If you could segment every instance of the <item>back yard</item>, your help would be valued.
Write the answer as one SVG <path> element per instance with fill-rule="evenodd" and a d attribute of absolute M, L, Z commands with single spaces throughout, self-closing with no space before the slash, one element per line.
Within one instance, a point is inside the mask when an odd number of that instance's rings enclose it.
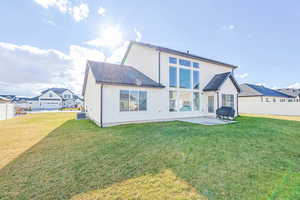
<path fill-rule="evenodd" d="M 39 115 L 24 116 L 36 122 L 26 127 L 20 118 L 0 122 L 0 154 L 3 157 L 11 155 L 1 153 L 1 147 L 15 140 L 7 139 L 15 136 L 23 138 L 15 143 L 16 149 L 27 137 L 22 134 L 29 134 L 39 130 L 42 136 L 35 140 L 35 144 L 29 145 L 16 155 L 14 159 L 0 168 L 0 199 L 89 199 L 220 199 L 265 199 L 269 200 L 282 199 L 288 199 L 292 200 L 300 198 L 300 122 L 261 118 L 245 117 L 238 118 L 238 123 L 214 126 L 206 126 L 180 122 L 166 122 L 131 125 L 126 125 L 101 129 L 89 121 L 78 121 L 71 119 L 68 113 L 44 114 L 42 121 Z M 47 128 L 51 123 L 55 129 L 36 128 L 37 124 L 42 124 Z"/>

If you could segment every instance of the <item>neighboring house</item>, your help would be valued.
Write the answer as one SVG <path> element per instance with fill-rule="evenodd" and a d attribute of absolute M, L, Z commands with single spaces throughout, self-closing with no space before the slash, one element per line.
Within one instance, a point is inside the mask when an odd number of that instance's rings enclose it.
<path fill-rule="evenodd" d="M 12 102 L 16 97 L 16 95 L 0 95 L 0 98 L 3 98 L 8 100 Z"/>
<path fill-rule="evenodd" d="M 255 114 L 264 114 L 287 115 L 300 115 L 300 105 L 299 100 L 297 103 L 295 96 L 290 95 L 285 93 L 262 86 L 250 84 L 240 84 L 241 91 L 239 95 L 239 107 L 240 113 Z"/>
<path fill-rule="evenodd" d="M 0 120 L 4 120 L 12 118 L 15 116 L 15 106 L 12 102 L 11 104 L 11 99 L 3 97 L 4 96 L 0 96 Z"/>
<path fill-rule="evenodd" d="M 63 108 L 70 108 L 81 107 L 83 104 L 83 100 L 68 89 L 62 88 L 51 88 L 41 92 L 41 95 L 32 98 L 20 97 L 15 97 L 14 102 L 17 106 L 31 110 L 55 110 Z"/>
<path fill-rule="evenodd" d="M 205 116 L 215 116 L 216 109 L 222 106 L 232 106 L 238 112 L 238 98 L 239 87 L 233 76 L 233 72 L 237 67 L 232 65 L 183 52 L 153 45 L 136 42 L 131 42 L 124 57 L 121 65 L 89 61 L 87 63 L 83 88 L 83 94 L 85 102 L 85 109 L 88 117 L 100 126 L 108 126 L 125 123 L 150 121 L 171 120 L 182 118 Z"/>
<path fill-rule="evenodd" d="M 288 88 L 284 88 L 282 89 L 277 89 L 279 92 L 292 96 L 296 99 L 293 99 L 297 102 L 299 102 L 300 100 L 300 89 Z"/>

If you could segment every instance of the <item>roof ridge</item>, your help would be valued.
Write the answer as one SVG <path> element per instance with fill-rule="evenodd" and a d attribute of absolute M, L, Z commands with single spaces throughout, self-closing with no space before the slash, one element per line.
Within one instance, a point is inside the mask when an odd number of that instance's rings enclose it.
<path fill-rule="evenodd" d="M 195 54 L 193 54 L 178 50 L 169 48 L 167 47 L 163 47 L 161 46 L 148 43 L 140 42 L 131 40 L 127 50 L 128 51 L 131 45 L 133 44 L 137 44 L 150 47 L 150 48 L 154 48 L 158 49 L 162 51 L 164 50 L 168 51 L 176 52 L 185 56 L 189 56 L 194 58 L 195 59 L 204 60 L 202 61 L 211 62 L 217 64 L 223 65 L 228 67 L 237 68 L 239 67 L 228 63 L 223 62 L 208 58 L 199 56 Z M 123 60 L 126 56 L 127 52 L 126 52 L 124 57 Z M 123 63 L 123 61 L 121 62 Z"/>

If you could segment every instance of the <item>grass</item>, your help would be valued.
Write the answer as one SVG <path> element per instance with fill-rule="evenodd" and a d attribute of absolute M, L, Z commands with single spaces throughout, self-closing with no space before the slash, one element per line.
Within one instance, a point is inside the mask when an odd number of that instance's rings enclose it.
<path fill-rule="evenodd" d="M 65 122 L 73 118 L 74 118 L 75 114 L 70 113 L 62 115 L 56 113 L 50 114 L 43 113 L 45 114 L 31 114 L 24 116 L 15 118 L 10 120 L 0 121 L 0 169 L 2 168 L 7 164 L 29 148 L 38 142 L 51 132 L 56 128 L 60 126 Z"/>
<path fill-rule="evenodd" d="M 154 200 L 158 199 L 165 200 L 207 200 L 207 198 L 197 193 L 197 191 L 184 181 L 180 180 L 171 170 L 167 170 L 155 175 L 151 174 L 136 178 L 130 179 L 120 183 L 115 184 L 107 188 L 103 189 L 96 190 L 74 196 L 71 200 L 100 200 L 123 199 L 133 199 Z"/>
<path fill-rule="evenodd" d="M 277 115 L 263 114 L 265 115 L 261 114 L 262 115 L 254 114 L 242 114 L 242 116 L 257 117 L 270 118 L 274 119 L 289 120 L 296 121 L 300 121 L 300 116 L 291 116 Z"/>
<path fill-rule="evenodd" d="M 250 117 L 239 117 L 236 123 L 226 125 L 206 126 L 181 122 L 168 122 L 125 125 L 100 129 L 89 121 L 83 121 L 69 120 L 53 131 L 21 155 L 0 170 L 0 199 L 96 199 L 146 199 L 149 194 L 154 195 L 154 199 L 169 199 L 162 196 L 181 194 L 175 191 L 181 191 L 194 196 L 185 199 L 236 199 L 240 200 L 257 199 L 279 200 L 284 199 L 299 199 L 300 185 L 300 122 Z M 130 195 L 121 198 L 119 194 Z M 62 117 L 67 113 L 60 113 Z"/>

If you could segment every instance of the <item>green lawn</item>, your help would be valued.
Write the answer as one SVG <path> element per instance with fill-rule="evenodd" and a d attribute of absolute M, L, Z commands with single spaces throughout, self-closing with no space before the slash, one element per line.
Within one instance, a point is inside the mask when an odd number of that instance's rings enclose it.
<path fill-rule="evenodd" d="M 212 126 L 206 126 L 180 122 L 168 122 L 125 125 L 108 128 L 99 128 L 89 121 L 81 121 L 71 120 L 67 121 L 14 160 L 0 170 L 0 199 L 97 199 L 87 195 L 96 195 L 98 199 L 140 199 L 144 196 L 155 195 L 155 191 L 147 192 L 151 190 L 150 186 L 161 188 L 162 186 L 175 195 L 179 192 L 175 187 L 180 187 L 181 191 L 191 195 L 191 199 L 231 199 L 245 200 L 250 199 L 283 200 L 293 200 L 300 199 L 300 122 L 248 117 L 240 117 L 235 124 Z M 117 195 L 121 193 L 134 196 L 123 198 Z M 179 199 L 189 199 L 187 195 L 183 195 L 187 198 L 176 198 Z M 175 185 L 167 185 L 173 181 Z M 131 190 L 142 190 L 133 192 Z M 118 192 L 119 187 L 122 191 Z M 165 176 L 167 180 L 163 180 Z"/>

